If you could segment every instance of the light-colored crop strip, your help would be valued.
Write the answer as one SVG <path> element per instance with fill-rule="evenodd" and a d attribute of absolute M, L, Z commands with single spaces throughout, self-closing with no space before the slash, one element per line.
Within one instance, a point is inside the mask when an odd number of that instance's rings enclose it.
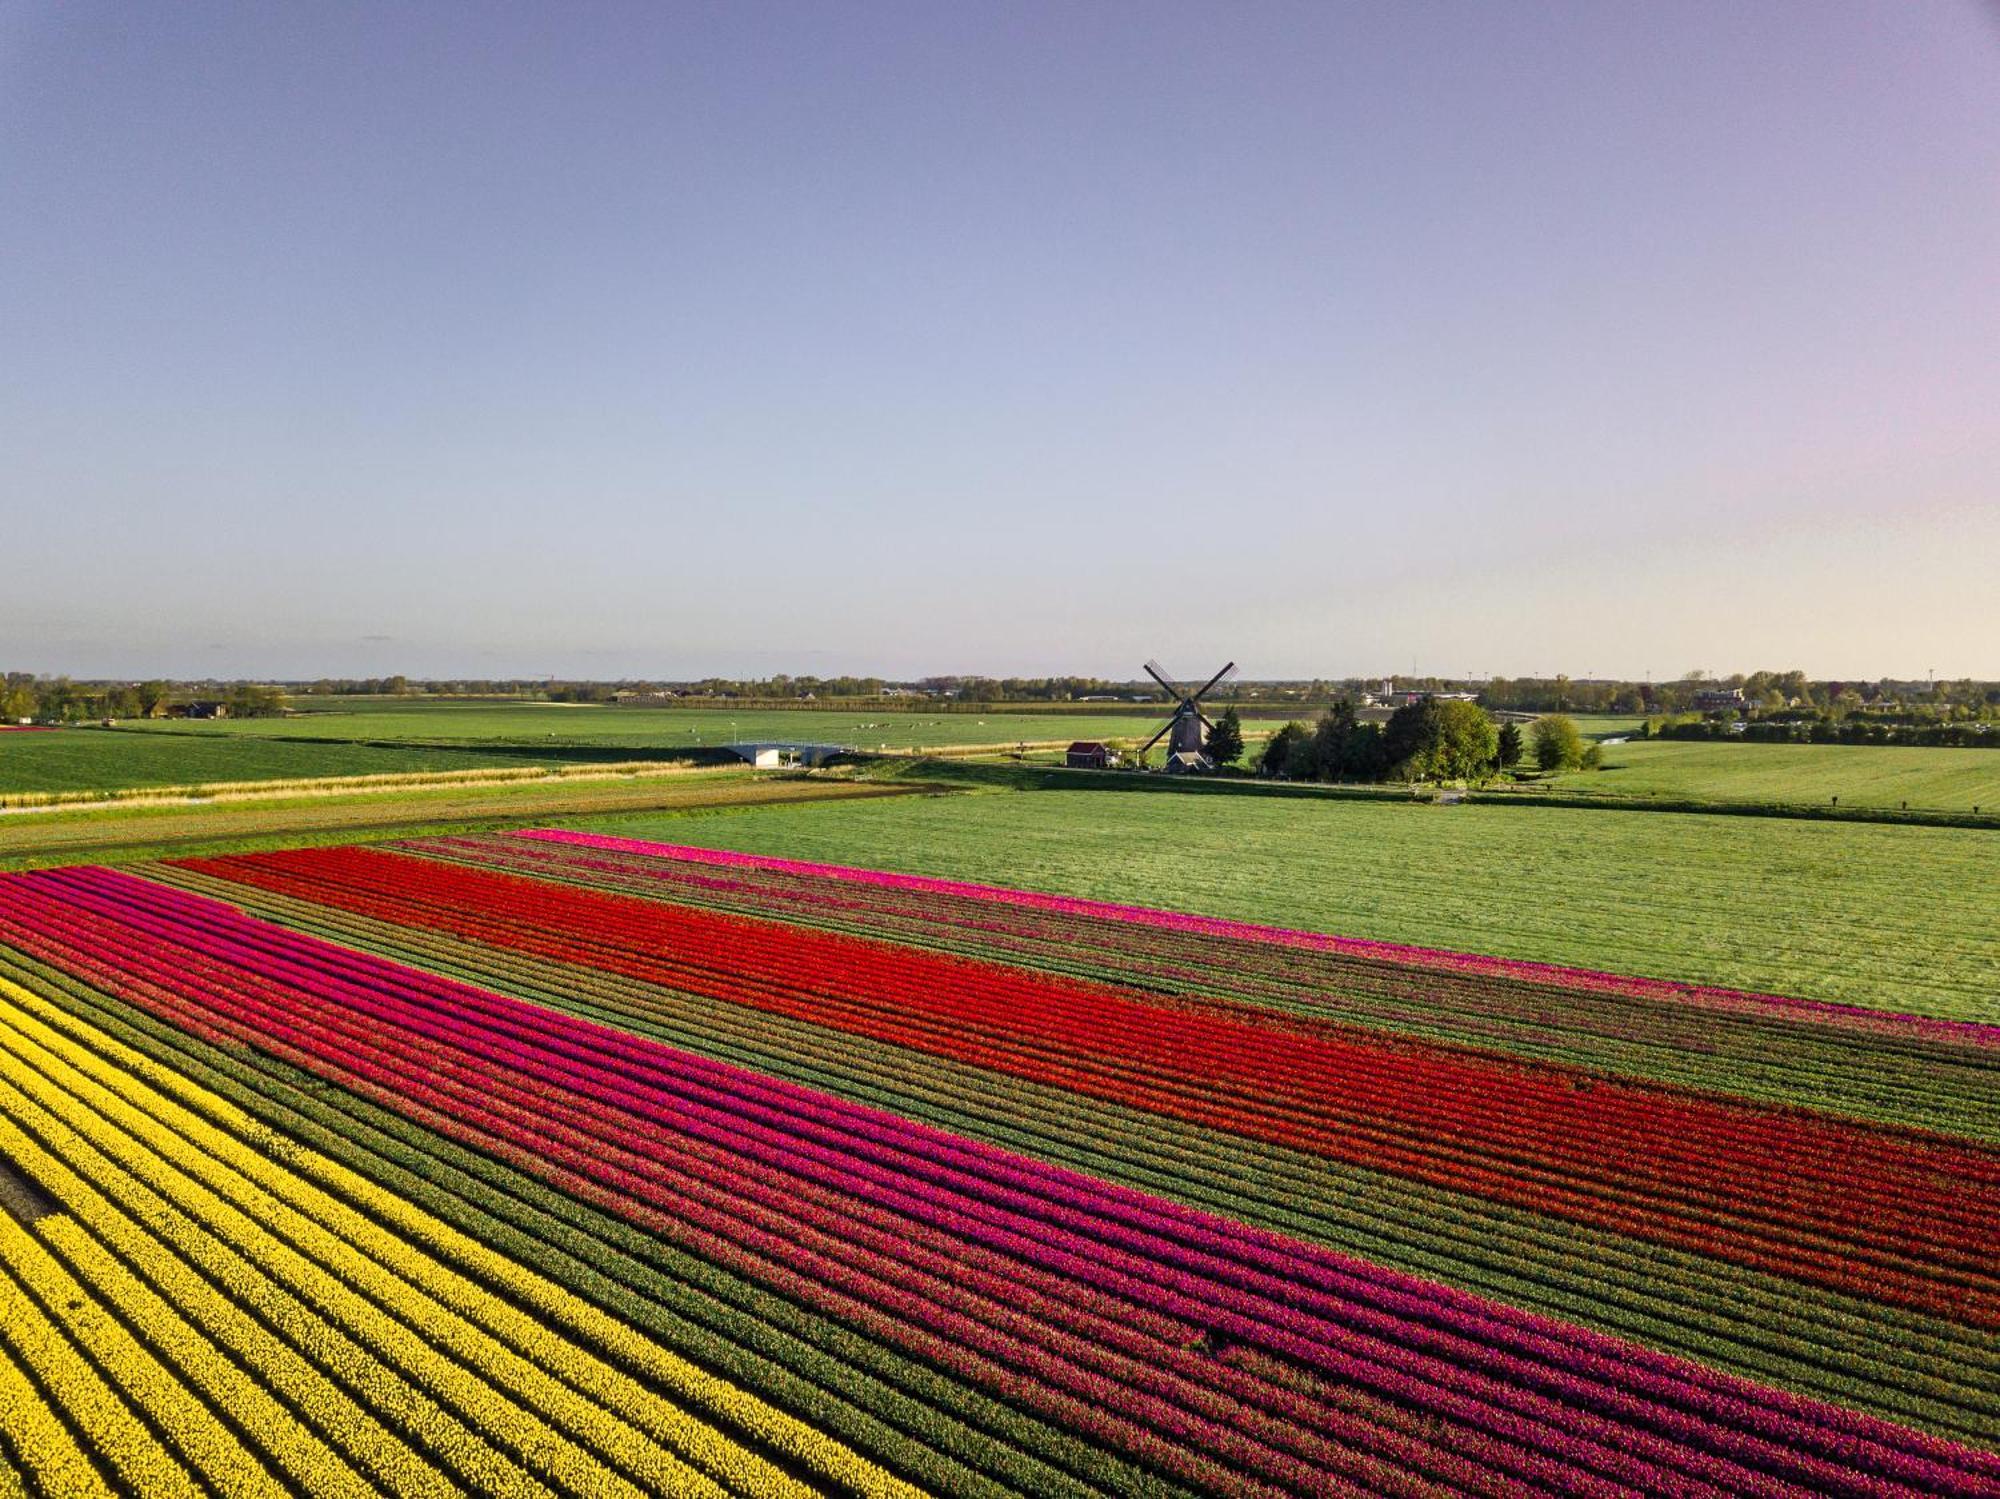
<path fill-rule="evenodd" d="M 579 1334 L 690 1401 L 718 1412 L 846 1488 L 910 1499 L 918 1493 L 824 1436 L 666 1351 L 527 1268 L 487 1248 L 326 1157 L 270 1141 L 286 1162 L 283 1169 L 237 1139 L 268 1135 L 240 1110 L 100 1035 L 81 1047 L 36 1017 L 23 1017 L 23 1028 L 89 1080 L 180 1133 L 191 1149 L 226 1164 L 368 1258 L 362 1260 L 334 1251 L 356 1278 L 370 1277 L 370 1263 L 392 1266 L 457 1313 L 519 1348 L 593 1399 L 714 1474 L 773 1496 L 807 1491 L 783 1473 L 549 1328 Z M 600 1428 L 594 1418 L 589 1424 L 618 1447 L 636 1433 Z M 654 1468 L 651 1481 L 687 1483 L 686 1474 Z M 141 1068 L 179 1101 L 170 1102 L 138 1077 Z M 30 994 L 12 996 L 32 1010 L 54 1009 Z M 339 1197 L 309 1184 L 316 1178 Z"/>

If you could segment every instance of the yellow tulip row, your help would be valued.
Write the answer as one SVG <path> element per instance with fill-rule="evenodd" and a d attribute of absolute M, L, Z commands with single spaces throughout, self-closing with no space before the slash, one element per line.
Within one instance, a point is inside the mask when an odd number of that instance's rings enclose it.
<path fill-rule="evenodd" d="M 114 1058 L 118 1044 L 64 1015 L 64 1036 L 35 1016 L 62 1014 L 25 990 L 0 980 L 0 1094 L 7 1098 L 6 1148 L 72 1212 L 38 1224 L 77 1269 L 109 1276 L 97 1286 L 156 1348 L 182 1350 L 176 1362 L 193 1384 L 224 1400 L 223 1353 L 120 1275 L 94 1234 L 122 1239 L 119 1249 L 153 1279 L 183 1256 L 268 1313 L 343 1383 L 413 1436 L 425 1456 L 354 1441 L 353 1417 L 319 1420 L 324 1393 L 351 1407 L 323 1374 L 312 1397 L 294 1387 L 286 1396 L 388 1489 L 411 1492 L 442 1486 L 427 1461 L 439 1461 L 458 1482 L 487 1491 L 722 1493 L 728 1487 L 767 1493 L 801 1489 L 783 1473 L 412 1243 L 454 1250 L 549 1320 L 581 1326 L 596 1314 L 531 1275 L 392 1197 L 369 1202 L 401 1235 L 307 1182 L 292 1168 L 300 1163 L 337 1182 L 340 1168 L 313 1156 L 279 1165 L 156 1090 Z M 264 1467 L 225 1430 L 200 1430 L 201 1401 L 152 1388 L 137 1397 L 201 1471 L 229 1473 L 232 1491 Z M 299 1475 L 301 1430 L 286 1453 L 281 1406 L 254 1417 L 230 1408 L 279 1466 Z M 323 1448 L 313 1487 L 345 1473 L 357 1490 L 372 1488 Z M 247 1133 L 255 1127 L 219 1098 L 204 1111 Z M 666 1354 L 628 1349 L 638 1364 L 659 1367 Z M 135 1236 L 127 1208 L 151 1227 Z M 615 1347 L 617 1325 L 593 1330 Z M 180 1389 L 143 1348 L 144 1362 Z M 84 1179 L 123 1199 L 121 1209 Z"/>
<path fill-rule="evenodd" d="M 61 1341 L 45 1323 L 40 1331 L 30 1328 L 30 1319 L 39 1315 L 13 1279 L 0 1270 L 0 1410 L 6 1411 L 6 1430 L 25 1472 L 13 1474 L 14 1482 L 24 1488 L 30 1479 L 42 1493 L 74 1495 L 79 1499 L 110 1499 L 110 1490 L 82 1448 L 30 1378 L 23 1364 L 37 1366 L 58 1392 L 68 1395 L 76 1379 L 87 1383 L 96 1377 L 72 1347 L 58 1353 Z M 45 1359 L 26 1360 L 22 1343 L 31 1342 L 55 1357 L 53 1370 Z M 99 1401 L 102 1397 L 86 1389 L 83 1399 Z"/>
<path fill-rule="evenodd" d="M 4 1450 L 0 1448 L 0 1499 L 24 1499 L 28 1492 L 22 1476 Z M 4 1355 L 0 1355 L 0 1361 L 4 1361 Z"/>
<path fill-rule="evenodd" d="M 0 1260 L 24 1288 L 120 1391 L 134 1409 L 146 1413 L 155 1427 L 165 1433 L 175 1455 L 195 1473 L 223 1471 L 241 1475 L 235 1490 L 260 1499 L 282 1499 L 284 1490 L 258 1465 L 241 1465 L 241 1444 L 190 1386 L 168 1369 L 34 1234 L 9 1221 L 0 1232 Z M 58 1217 L 45 1221 L 55 1233 L 75 1226 Z M 183 1475 L 179 1492 L 200 1493 L 199 1487 Z M 121 1267 L 113 1268 L 113 1283 L 127 1278 Z"/>
<path fill-rule="evenodd" d="M 233 1105 L 117 1043 L 25 990 L 21 999 L 46 1026 L 84 1032 L 82 1045 L 66 1050 L 95 1079 L 161 1119 L 172 1106 L 149 1095 L 141 1078 L 175 1094 L 186 1110 L 173 1110 L 174 1126 L 184 1137 L 269 1190 L 290 1179 L 306 1213 L 376 1261 L 392 1265 L 414 1245 L 465 1274 L 434 1275 L 431 1286 L 457 1311 L 506 1341 L 728 1485 L 770 1495 L 805 1494 L 808 1489 L 618 1371 L 581 1352 L 576 1341 L 603 1350 L 626 1368 L 637 1369 L 685 1404 L 750 1432 L 831 1485 L 858 1493 L 910 1499 L 920 1492 L 812 1427 L 674 1354 L 574 1295 L 325 1156 L 288 1148 L 285 1169 L 239 1144 L 237 1136 L 257 1137 L 262 1128 Z M 502 1291 L 506 1300 L 485 1293 L 466 1276 Z M 331 1196 L 301 1184 L 307 1176 L 331 1190 Z M 53 1029 L 41 1033 L 54 1044 Z"/>
<path fill-rule="evenodd" d="M 180 1238 L 181 1224 L 170 1205 L 143 1189 L 134 1199 L 145 1224 L 129 1215 L 29 1137 L 0 1118 L 0 1142 L 61 1201 L 80 1236 L 93 1236 L 142 1272 L 168 1302 L 198 1324 L 219 1363 L 235 1360 L 277 1391 L 335 1444 L 394 1493 L 450 1495 L 458 1491 L 300 1353 L 246 1313 L 234 1297 L 240 1294 L 278 1324 L 312 1332 L 313 1324 L 288 1299 L 272 1293 L 220 1246 L 209 1261 L 223 1270 L 220 1291 L 172 1250 L 171 1238 Z M 375 1492 L 346 1462 L 329 1454 L 313 1478 L 315 1491 L 337 1495 Z M 277 1457 L 284 1452 L 283 1433 L 256 1421 L 264 1410 L 253 1404 L 239 1413 L 259 1448 Z M 72 1158 L 103 1181 L 115 1175 L 115 1168 L 88 1148 L 79 1148 Z M 45 1218 L 35 1226 L 44 1239 L 60 1250 L 67 1238 L 52 1231 L 53 1218 Z"/>
<path fill-rule="evenodd" d="M 85 1174 L 107 1184 L 123 1173 L 186 1212 L 148 1220 L 182 1251 L 200 1254 L 203 1235 L 240 1250 L 268 1276 L 255 1305 L 286 1301 L 317 1324 L 322 1359 L 336 1379 L 366 1397 L 462 1484 L 483 1492 L 596 1491 L 635 1497 L 639 1490 L 550 1426 L 538 1413 L 481 1377 L 483 1366 L 505 1363 L 508 1353 L 436 1309 L 394 1275 L 361 1273 L 387 1301 L 380 1304 L 213 1189 L 231 1174 L 219 1162 L 205 1162 L 162 1126 L 81 1077 L 17 1031 L 0 1023 L 0 1044 L 11 1064 L 0 1097 L 64 1159 L 107 1163 Z M 718 1494 L 721 1490 L 681 1468 L 673 1473 L 672 1490 Z M 286 1224 L 312 1247 L 326 1251 L 325 1232 L 302 1220 Z M 272 1218 L 285 1219 L 283 1204 L 268 1199 L 256 1205 Z M 437 1339 L 435 1345 L 413 1330 L 412 1322 Z M 559 1402 L 562 1391 L 534 1390 Z"/>
<path fill-rule="evenodd" d="M 233 1203 L 214 1187 L 235 1185 L 222 1170 L 205 1170 L 202 1156 L 156 1121 L 120 1112 L 109 1093 L 71 1077 L 61 1080 L 87 1106 L 96 1106 L 126 1129 L 138 1148 L 122 1154 L 121 1165 L 140 1173 L 157 1172 L 155 1186 L 206 1212 L 215 1229 L 271 1268 L 292 1294 L 313 1305 L 462 1424 L 471 1437 L 457 1449 L 468 1457 L 467 1478 L 511 1489 L 519 1482 L 518 1469 L 567 1492 L 588 1489 L 636 1499 L 641 1490 L 612 1473 L 557 1425 L 578 1428 L 601 1416 L 591 1435 L 605 1437 L 621 1455 L 638 1435 L 599 1408 L 587 1408 L 572 1391 L 441 1307 L 393 1271 L 361 1260 L 352 1250 L 276 1198 Z M 714 1486 L 689 1485 L 686 1467 L 676 1462 L 647 1463 L 654 1453 L 639 1452 L 639 1465 L 657 1469 L 660 1482 L 720 1494 Z M 164 1161 L 184 1174 L 178 1178 L 155 1163 Z"/>
<path fill-rule="evenodd" d="M 237 1195 L 237 1206 L 254 1213 L 348 1285 L 359 1288 L 437 1346 L 463 1346 L 467 1362 L 519 1398 L 530 1415 L 528 1433 L 541 1439 L 539 1452 L 523 1441 L 524 1457 L 564 1488 L 583 1484 L 605 1493 L 633 1492 L 575 1448 L 568 1437 L 552 1429 L 537 1431 L 539 1417 L 560 1425 L 601 1452 L 612 1455 L 649 1489 L 717 1492 L 618 1418 L 426 1295 L 425 1281 L 454 1280 L 407 1246 L 330 1199 L 315 1202 L 316 1193 L 233 1138 L 184 1115 L 170 1123 L 193 1126 L 185 1137 L 151 1109 L 134 1108 L 140 1130 L 157 1123 L 147 1140 L 166 1160 Z M 454 1289 L 480 1314 L 545 1345 L 552 1342 L 533 1322 L 460 1279 Z M 79 1072 L 61 1079 L 72 1096 L 113 1114 L 132 1103 Z M 381 1259 L 370 1259 L 329 1229 L 336 1226 L 365 1241 Z M 629 1380 L 621 1393 L 641 1406 L 663 1403 Z M 503 1408 L 493 1421 L 519 1420 Z M 303 1199 L 306 1213 L 290 1205 L 285 1198 Z M 250 1181 L 252 1169 L 265 1181 Z M 472 1390 L 472 1399 L 490 1398 Z"/>
<path fill-rule="evenodd" d="M 0 1327 L 13 1353 L 52 1392 L 72 1424 L 119 1478 L 120 1487 L 137 1493 L 194 1496 L 200 1493 L 184 1466 L 163 1447 L 110 1385 L 88 1355 L 64 1334 L 22 1282 L 8 1268 L 0 1267 Z M 10 1250 L 28 1233 L 9 1218 L 2 1239 Z"/>

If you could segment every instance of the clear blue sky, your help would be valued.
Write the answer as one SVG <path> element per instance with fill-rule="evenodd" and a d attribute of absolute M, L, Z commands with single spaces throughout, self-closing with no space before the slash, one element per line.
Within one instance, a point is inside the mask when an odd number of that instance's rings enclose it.
<path fill-rule="evenodd" d="M 1800 666 L 1817 674 L 2000 674 L 2000 21 L 1978 3 L 1352 4 L 43 4 L 0 1 L 0 666 L 80 673 L 627 675 L 837 670 L 1132 673 L 1152 653 L 1189 676 L 1235 656 L 1253 676 L 1385 671 L 1630 674 Z"/>

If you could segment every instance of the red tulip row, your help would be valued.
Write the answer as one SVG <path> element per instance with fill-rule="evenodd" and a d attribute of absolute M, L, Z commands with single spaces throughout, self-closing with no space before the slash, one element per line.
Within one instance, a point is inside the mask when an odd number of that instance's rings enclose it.
<path fill-rule="evenodd" d="M 348 909 L 747 1004 L 1160 1112 L 1989 1327 L 2000 1326 L 2000 1153 L 1666 1087 L 1599 1083 L 1571 1069 L 1524 1065 L 1451 1049 L 1323 1038 L 1167 1005 L 1151 996 L 936 954 L 365 850 L 329 849 L 194 862 L 189 867 Z"/>
<path fill-rule="evenodd" d="M 1728 1494 L 1982 1492 L 2000 1477 L 2000 1462 L 1887 1424 L 1775 1392 L 748 1072 L 254 921 L 229 908 L 106 871 L 64 871 L 0 885 L 0 938 L 214 1040 L 257 1048 L 371 1097 L 904 1348 L 1179 1481 L 1237 1492 L 1423 1491 Z"/>

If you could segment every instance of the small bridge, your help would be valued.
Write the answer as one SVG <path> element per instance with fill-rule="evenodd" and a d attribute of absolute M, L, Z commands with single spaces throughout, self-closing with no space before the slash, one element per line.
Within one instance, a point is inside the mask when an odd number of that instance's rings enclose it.
<path fill-rule="evenodd" d="M 788 766 L 815 767 L 836 756 L 853 752 L 851 746 L 829 743 L 763 741 L 727 744 L 723 747 L 758 768 L 778 768 Z"/>

